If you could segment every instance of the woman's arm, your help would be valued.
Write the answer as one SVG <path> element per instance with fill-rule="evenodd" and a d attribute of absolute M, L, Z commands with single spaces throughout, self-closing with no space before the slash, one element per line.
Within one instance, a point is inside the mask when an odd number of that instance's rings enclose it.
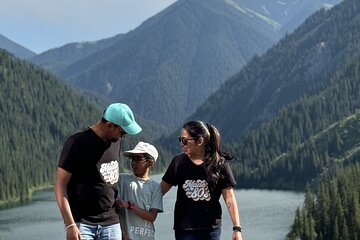
<path fill-rule="evenodd" d="M 237 204 L 233 189 L 232 187 L 228 187 L 230 188 L 223 189 L 222 192 L 223 198 L 224 200 L 233 224 L 233 226 L 240 226 L 240 218 Z M 240 231 L 234 230 L 232 236 L 232 240 L 242 240 L 242 235 Z"/>
<path fill-rule="evenodd" d="M 161 181 L 160 185 L 163 196 L 164 195 L 172 188 L 172 185 L 164 181 Z"/>

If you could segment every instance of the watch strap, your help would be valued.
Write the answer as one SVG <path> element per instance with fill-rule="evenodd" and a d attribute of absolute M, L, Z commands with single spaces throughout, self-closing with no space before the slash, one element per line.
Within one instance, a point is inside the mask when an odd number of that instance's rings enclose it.
<path fill-rule="evenodd" d="M 233 231 L 243 232 L 242 231 L 242 230 L 241 226 L 233 226 Z"/>

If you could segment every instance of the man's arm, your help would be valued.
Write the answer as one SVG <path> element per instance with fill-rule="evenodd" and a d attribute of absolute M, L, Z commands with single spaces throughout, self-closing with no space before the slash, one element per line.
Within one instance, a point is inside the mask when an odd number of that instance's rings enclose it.
<path fill-rule="evenodd" d="M 58 206 L 63 218 L 66 229 L 66 233 L 67 239 L 81 239 L 80 232 L 78 228 L 75 224 L 71 211 L 68 199 L 67 188 L 67 186 L 71 177 L 71 173 L 61 168 L 58 168 L 56 177 L 54 190 L 55 192 L 55 196 Z"/>

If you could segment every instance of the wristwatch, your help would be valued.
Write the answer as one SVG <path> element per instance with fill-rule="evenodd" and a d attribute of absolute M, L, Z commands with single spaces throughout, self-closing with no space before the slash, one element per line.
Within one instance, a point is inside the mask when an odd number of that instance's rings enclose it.
<path fill-rule="evenodd" d="M 135 202 L 131 200 L 129 200 L 128 203 L 128 209 L 130 209 L 130 210 L 134 208 L 135 204 Z"/>
<path fill-rule="evenodd" d="M 236 231 L 241 232 L 242 230 L 241 226 L 233 226 L 233 231 Z"/>

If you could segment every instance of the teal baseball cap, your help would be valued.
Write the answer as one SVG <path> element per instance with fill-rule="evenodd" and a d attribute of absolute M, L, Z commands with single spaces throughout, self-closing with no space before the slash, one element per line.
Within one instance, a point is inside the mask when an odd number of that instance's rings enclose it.
<path fill-rule="evenodd" d="M 115 124 L 121 127 L 127 134 L 134 135 L 139 133 L 142 129 L 136 122 L 132 111 L 129 107 L 128 105 L 121 103 L 113 103 L 108 106 L 104 111 L 102 117 L 106 120 Z"/>

